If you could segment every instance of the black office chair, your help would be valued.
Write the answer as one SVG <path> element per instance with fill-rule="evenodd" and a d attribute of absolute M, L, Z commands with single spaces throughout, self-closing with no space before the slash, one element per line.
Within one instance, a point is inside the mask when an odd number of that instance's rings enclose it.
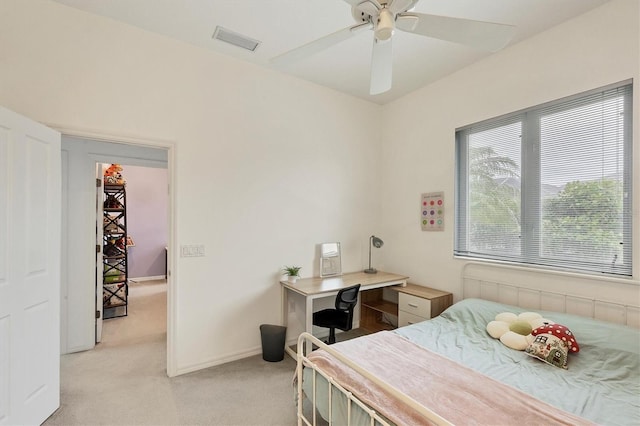
<path fill-rule="evenodd" d="M 313 314 L 313 325 L 330 329 L 328 344 L 332 344 L 336 342 L 335 335 L 335 328 L 339 329 L 343 331 L 347 331 L 352 329 L 353 317 L 354 308 L 357 302 L 360 284 L 342 289 L 337 294 L 335 302 L 335 309 L 324 309 Z"/>

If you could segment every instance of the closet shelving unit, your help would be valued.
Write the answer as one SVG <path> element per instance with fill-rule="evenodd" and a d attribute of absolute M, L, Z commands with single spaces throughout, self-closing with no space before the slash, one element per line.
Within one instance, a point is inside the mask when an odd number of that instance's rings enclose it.
<path fill-rule="evenodd" d="M 103 224 L 103 319 L 126 316 L 128 305 L 128 284 L 127 251 L 126 240 L 127 236 L 126 217 L 126 190 L 124 184 L 104 184 Z"/>

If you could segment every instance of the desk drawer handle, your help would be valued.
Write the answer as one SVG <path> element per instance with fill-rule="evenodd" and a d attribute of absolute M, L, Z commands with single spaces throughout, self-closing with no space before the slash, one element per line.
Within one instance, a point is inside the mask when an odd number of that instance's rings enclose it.
<path fill-rule="evenodd" d="M 414 308 L 418 308 L 418 305 L 410 303 L 408 303 L 408 306 Z"/>

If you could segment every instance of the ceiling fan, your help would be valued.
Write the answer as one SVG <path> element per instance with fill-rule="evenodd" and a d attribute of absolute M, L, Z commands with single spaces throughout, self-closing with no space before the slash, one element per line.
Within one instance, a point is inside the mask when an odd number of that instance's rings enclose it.
<path fill-rule="evenodd" d="M 374 95 L 388 91 L 392 84 L 392 35 L 396 29 L 428 37 L 449 41 L 492 52 L 499 50 L 505 46 L 513 36 L 516 27 L 509 25 L 411 12 L 418 0 L 343 0 L 352 6 L 352 14 L 357 24 L 333 33 L 272 58 L 270 62 L 276 65 L 285 65 L 310 56 L 347 39 L 365 30 L 373 30 L 374 34 L 371 67 L 370 94 Z"/>

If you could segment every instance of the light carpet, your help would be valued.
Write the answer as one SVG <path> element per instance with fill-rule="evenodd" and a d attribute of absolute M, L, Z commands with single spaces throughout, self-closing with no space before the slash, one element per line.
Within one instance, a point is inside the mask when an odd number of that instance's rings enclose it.
<path fill-rule="evenodd" d="M 129 316 L 104 321 L 103 341 L 93 350 L 61 356 L 61 407 L 43 424 L 54 425 L 296 425 L 296 413 L 292 383 L 295 361 L 286 355 L 282 362 L 265 362 L 260 355 L 172 378 L 166 376 L 166 283 L 162 281 L 148 281 L 130 284 Z"/>

